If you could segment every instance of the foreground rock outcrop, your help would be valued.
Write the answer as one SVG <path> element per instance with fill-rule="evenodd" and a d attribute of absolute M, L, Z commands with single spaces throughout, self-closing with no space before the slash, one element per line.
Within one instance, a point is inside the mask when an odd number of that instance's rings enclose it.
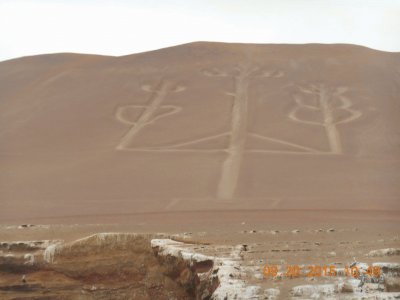
<path fill-rule="evenodd" d="M 228 258 L 217 258 L 197 253 L 185 248 L 187 244 L 169 239 L 151 239 L 151 235 L 142 235 L 127 233 L 100 233 L 68 243 L 57 240 L 51 241 L 1 242 L 0 268 L 3 275 L 0 280 L 0 296 L 5 299 L 44 299 L 66 297 L 70 299 L 111 299 L 150 299 L 206 299 L 247 298 L 256 294 L 257 287 L 247 287 L 244 281 L 237 278 L 241 276 L 236 263 Z"/>
<path fill-rule="evenodd" d="M 240 265 L 237 260 L 241 250 L 241 246 L 236 247 L 236 251 L 232 252 L 230 257 L 213 257 L 193 252 L 186 248 L 184 243 L 175 241 L 168 239 L 154 239 L 151 243 L 157 254 L 163 262 L 169 262 L 178 260 L 182 260 L 188 262 L 195 276 L 194 280 L 189 280 L 190 283 L 195 284 L 199 291 L 195 293 L 199 299 L 247 299 L 258 298 L 259 287 L 248 285 L 241 277 L 245 275 Z M 169 263 L 164 263 L 164 265 L 176 265 Z"/>
<path fill-rule="evenodd" d="M 362 262 L 354 262 L 350 265 L 360 270 L 360 276 L 346 276 L 344 271 L 338 267 L 336 276 L 332 277 L 324 276 L 316 280 L 312 278 L 307 284 L 295 285 L 289 290 L 284 289 L 288 279 L 282 274 L 271 279 L 263 278 L 259 260 L 248 260 L 245 256 L 254 252 L 256 244 L 226 245 L 201 244 L 194 241 L 188 242 L 174 240 L 167 235 L 151 235 L 128 233 L 100 233 L 70 242 L 58 240 L 0 242 L 0 299 L 180 299 L 212 299 L 216 300 L 235 299 L 394 299 L 400 298 L 400 265 L 395 262 L 377 262 L 370 265 L 380 269 L 381 273 L 379 277 L 369 277 L 361 274 L 369 265 Z M 272 282 L 273 287 L 265 287 Z"/>
<path fill-rule="evenodd" d="M 150 246 L 150 236 L 142 235 L 118 233 L 101 233 L 69 243 L 64 243 L 60 241 L 8 243 L 8 249 L 14 249 L 18 246 L 21 251 L 9 251 L 0 255 L 0 299 L 104 299 L 146 299 L 194 299 L 190 289 L 186 289 L 170 276 L 169 270 L 170 266 L 164 266 L 159 263 Z M 177 267 L 185 268 L 185 263 L 177 262 Z M 47 245 L 47 247 L 31 247 L 37 245 Z M 21 249 L 31 251 L 27 253 Z M 2 243 L 3 250 L 6 244 Z"/>

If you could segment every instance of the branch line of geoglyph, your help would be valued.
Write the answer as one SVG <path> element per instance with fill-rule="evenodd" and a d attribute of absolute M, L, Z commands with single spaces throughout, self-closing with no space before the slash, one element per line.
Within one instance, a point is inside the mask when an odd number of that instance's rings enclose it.
<path fill-rule="evenodd" d="M 182 147 L 189 145 L 192 145 L 197 144 L 202 142 L 212 140 L 221 137 L 230 135 L 230 133 L 226 132 L 228 133 L 224 133 L 210 136 L 193 140 L 187 142 L 177 143 L 174 144 L 169 146 L 167 145 L 166 145 L 162 148 L 173 148 L 171 149 Z M 199 150 L 201 150 L 200 148 Z"/>
<path fill-rule="evenodd" d="M 312 153 L 320 153 L 323 152 L 309 147 L 308 147 L 293 143 L 278 139 L 269 137 L 254 133 L 249 133 L 249 135 L 250 135 L 257 138 L 273 142 L 284 145 L 288 146 Z M 266 150 L 261 150 L 264 151 Z"/>
<path fill-rule="evenodd" d="M 116 118 L 121 122 L 129 125 L 133 125 L 138 122 L 133 122 L 131 121 L 126 119 L 123 115 L 123 114 L 126 109 L 133 108 L 140 108 L 144 110 L 147 106 L 143 105 L 137 105 L 127 104 L 129 105 L 124 105 L 117 107 L 116 112 Z M 158 115 L 154 117 L 149 121 L 142 124 L 147 125 L 154 123 L 157 120 L 164 117 L 180 112 L 183 108 L 173 105 L 163 105 L 159 107 L 159 109 L 163 109 L 167 108 L 171 109 L 165 113 Z"/>
<path fill-rule="evenodd" d="M 126 149 L 123 151 L 136 152 L 143 152 L 164 153 L 227 153 L 229 149 L 181 149 L 167 148 L 147 147 L 145 148 L 134 148 Z M 254 153 L 273 154 L 277 154 L 300 155 L 332 155 L 332 152 L 321 151 L 317 152 L 305 151 L 301 151 L 279 150 L 274 150 L 252 149 L 247 149 L 243 152 L 248 153 Z"/>
<path fill-rule="evenodd" d="M 159 108 L 162 109 L 169 108 L 170 110 L 165 113 L 158 115 L 154 117 L 153 117 L 151 121 L 146 124 L 149 124 L 153 123 L 157 120 L 161 118 L 163 118 L 170 115 L 175 114 L 181 111 L 182 109 L 183 108 L 173 105 L 164 105 Z"/>

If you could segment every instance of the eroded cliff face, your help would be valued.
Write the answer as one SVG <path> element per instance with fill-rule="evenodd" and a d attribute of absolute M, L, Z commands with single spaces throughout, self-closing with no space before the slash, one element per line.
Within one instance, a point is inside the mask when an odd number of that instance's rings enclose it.
<path fill-rule="evenodd" d="M 112 299 L 154 299 L 184 299 L 207 298 L 213 292 L 211 288 L 204 293 L 206 285 L 202 283 L 197 273 L 208 271 L 214 266 L 212 261 L 195 265 L 179 257 L 166 257 L 157 255 L 157 251 L 152 249 L 150 242 L 150 236 L 120 233 L 101 233 L 69 243 L 58 241 L 6 242 L 0 244 L 0 299 Z"/>
<path fill-rule="evenodd" d="M 314 278 L 290 278 L 282 272 L 278 272 L 274 277 L 263 278 L 262 261 L 258 255 L 269 253 L 260 243 L 225 245 L 200 243 L 184 235 L 174 235 L 170 238 L 165 234 L 148 235 L 129 233 L 99 233 L 67 243 L 57 240 L 0 242 L 0 299 L 177 299 L 208 299 L 212 300 L 243 299 L 398 299 L 400 295 L 399 283 L 400 265 L 397 261 L 398 248 L 389 248 L 366 251 L 362 258 L 375 257 L 381 261 L 370 264 L 380 269 L 380 276 L 369 277 L 364 275 L 369 263 L 353 261 L 350 266 L 356 266 L 361 272 L 356 276 L 348 277 L 338 258 L 337 276 L 322 275 Z M 284 251 L 297 252 L 305 247 L 303 240 Z M 274 252 L 281 253 L 274 245 Z M 291 232 L 292 237 L 299 234 Z"/>

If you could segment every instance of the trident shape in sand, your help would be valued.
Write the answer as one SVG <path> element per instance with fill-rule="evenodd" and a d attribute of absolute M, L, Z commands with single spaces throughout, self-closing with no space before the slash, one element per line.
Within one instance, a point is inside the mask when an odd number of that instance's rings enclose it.
<path fill-rule="evenodd" d="M 131 142 L 141 129 L 157 120 L 176 113 L 180 111 L 181 107 L 170 105 L 161 105 L 168 93 L 175 92 L 181 92 L 186 88 L 182 86 L 176 86 L 171 83 L 164 80 L 161 80 L 157 86 L 143 85 L 142 89 L 147 92 L 151 93 L 151 95 L 147 105 L 129 105 L 119 106 L 116 111 L 116 115 L 117 119 L 126 124 L 133 125 L 122 138 L 119 144 L 116 148 L 118 150 L 129 150 L 129 143 Z M 136 121 L 132 121 L 126 118 L 123 113 L 130 109 L 142 109 L 142 112 Z M 159 110 L 163 111 L 161 114 Z"/>
<path fill-rule="evenodd" d="M 337 127 L 338 124 L 347 123 L 359 118 L 362 114 L 361 112 L 352 108 L 352 102 L 344 95 L 348 88 L 346 87 L 342 87 L 330 88 L 323 84 L 310 84 L 307 86 L 298 86 L 299 91 L 304 95 L 295 94 L 293 97 L 297 105 L 289 114 L 289 118 L 294 121 L 305 124 L 324 127 L 329 144 L 330 150 L 330 154 L 343 154 L 340 136 Z M 322 117 L 322 121 L 304 120 L 306 119 L 298 117 L 299 110 L 307 110 L 313 112 L 320 113 Z M 336 113 L 339 111 L 344 111 L 346 116 L 338 117 Z M 304 97 L 305 95 L 309 97 Z"/>
<path fill-rule="evenodd" d="M 275 79 L 282 77 L 284 73 L 278 70 L 266 70 L 255 66 L 241 65 L 227 71 L 215 68 L 202 71 L 205 76 L 233 79 L 233 91 L 224 93 L 232 98 L 230 126 L 229 131 L 203 137 L 166 145 L 138 147 L 129 146 L 140 130 L 158 120 L 177 113 L 181 111 L 181 107 L 170 105 L 161 105 L 167 94 L 184 91 L 185 87 L 163 80 L 156 86 L 144 85 L 142 89 L 152 94 L 146 105 L 126 105 L 117 108 L 116 117 L 122 122 L 132 126 L 122 138 L 116 150 L 148 152 L 176 152 L 215 153 L 226 152 L 227 156 L 224 161 L 221 169 L 221 173 L 217 188 L 217 199 L 228 201 L 234 198 L 239 177 L 243 157 L 245 152 L 254 153 L 300 155 L 322 155 L 343 154 L 337 124 L 350 122 L 360 117 L 362 113 L 352 108 L 352 102 L 343 95 L 348 89 L 344 87 L 329 88 L 323 84 L 311 84 L 307 86 L 297 86 L 298 92 L 293 96 L 296 104 L 288 116 L 290 120 L 307 125 L 323 126 L 329 141 L 330 151 L 317 149 L 284 140 L 255 133 L 248 131 L 248 90 L 252 77 L 261 77 Z M 281 145 L 283 149 L 252 149 L 246 148 L 246 142 L 249 137 L 277 145 Z M 322 116 L 323 121 L 309 120 L 300 115 L 303 110 L 310 110 Z M 136 121 L 132 121 L 125 116 L 128 109 L 139 109 L 143 110 Z M 228 138 L 228 145 L 224 147 L 213 147 L 211 141 L 217 141 Z M 346 116 L 337 117 L 337 111 L 345 112 Z"/>

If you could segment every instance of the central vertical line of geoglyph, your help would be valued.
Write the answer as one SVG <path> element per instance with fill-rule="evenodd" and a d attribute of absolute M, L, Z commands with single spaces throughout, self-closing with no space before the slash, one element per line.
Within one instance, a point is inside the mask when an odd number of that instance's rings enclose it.
<path fill-rule="evenodd" d="M 247 132 L 248 108 L 248 91 L 249 79 L 247 70 L 240 68 L 239 74 L 234 78 L 235 91 L 233 95 L 233 99 L 231 115 L 231 130 L 229 144 L 227 149 L 228 155 L 223 164 L 217 191 L 217 198 L 222 199 L 232 199 L 234 195 L 239 178 L 241 165 L 245 147 Z"/>
<path fill-rule="evenodd" d="M 319 90 L 319 98 L 321 106 L 322 113 L 324 117 L 324 125 L 325 129 L 328 139 L 330 148 L 333 154 L 338 154 L 342 153 L 342 149 L 340 141 L 339 133 L 336 127 L 333 114 L 333 110 L 329 104 L 332 100 L 330 96 L 323 85 Z"/>

